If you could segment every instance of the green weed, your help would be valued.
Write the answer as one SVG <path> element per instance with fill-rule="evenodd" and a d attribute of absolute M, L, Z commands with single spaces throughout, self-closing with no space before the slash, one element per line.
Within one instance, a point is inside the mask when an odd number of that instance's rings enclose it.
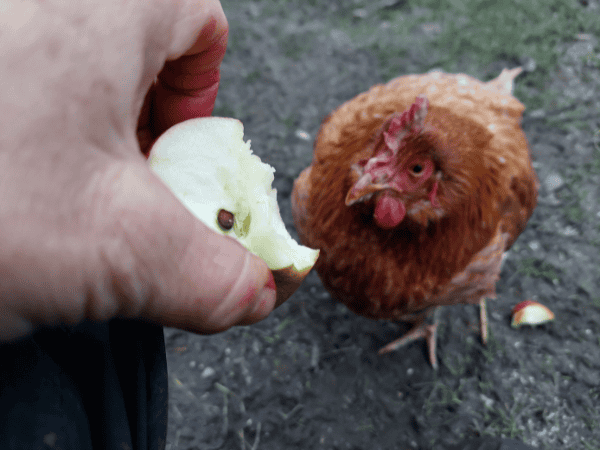
<path fill-rule="evenodd" d="M 552 282 L 559 281 L 557 270 L 552 264 L 534 257 L 526 258 L 521 261 L 517 270 L 520 274 L 536 278 L 543 278 Z"/>
<path fill-rule="evenodd" d="M 274 337 L 266 335 L 262 335 L 262 337 L 268 344 L 272 344 L 278 340 L 279 336 L 277 335 Z"/>
<path fill-rule="evenodd" d="M 445 384 L 440 380 L 433 381 L 432 389 L 424 404 L 424 409 L 427 416 L 431 415 L 434 409 L 440 408 L 445 410 L 455 405 L 459 405 L 463 402 L 459 397 L 457 390 L 450 387 Z"/>
<path fill-rule="evenodd" d="M 297 320 L 288 316 L 284 317 L 282 321 L 278 324 L 275 330 L 277 334 L 278 334 L 285 329 L 288 325 L 292 324 Z"/>
<path fill-rule="evenodd" d="M 294 61 L 300 60 L 302 56 L 310 50 L 313 46 L 314 36 L 304 34 L 295 34 L 282 37 L 279 42 L 280 48 L 283 54 L 288 58 Z"/>
<path fill-rule="evenodd" d="M 587 440 L 583 440 L 582 438 L 581 442 L 587 450 L 596 450 L 600 449 L 600 441 L 599 441 L 596 439 L 593 440 L 593 442 Z"/>
<path fill-rule="evenodd" d="M 579 203 L 573 203 L 565 208 L 565 212 L 568 219 L 571 223 L 578 224 L 584 220 L 585 216 L 585 211 Z"/>
<path fill-rule="evenodd" d="M 371 419 L 365 419 L 361 424 L 360 423 L 356 429 L 358 431 L 374 431 L 375 429 Z"/>
<path fill-rule="evenodd" d="M 254 82 L 261 78 L 262 74 L 261 71 L 257 70 L 255 70 L 251 72 L 246 76 L 246 80 L 249 84 L 250 83 Z"/>
<path fill-rule="evenodd" d="M 520 414 L 524 408 L 525 405 L 517 402 L 509 409 L 503 405 L 499 404 L 497 408 L 490 409 L 488 416 L 489 423 L 484 431 L 493 435 L 500 435 L 512 438 L 522 438 L 524 432 L 518 425 L 516 419 Z"/>
<path fill-rule="evenodd" d="M 402 56 L 417 47 L 427 45 L 428 52 L 423 52 L 423 68 L 440 67 L 449 72 L 472 70 L 475 76 L 496 76 L 498 67 L 493 65 L 499 61 L 515 66 L 530 58 L 536 62 L 535 71 L 526 74 L 522 83 L 539 89 L 536 93 L 520 88 L 517 82 L 516 93 L 532 109 L 544 107 L 556 97 L 549 94 L 543 87 L 550 72 L 557 69 L 559 53 L 558 44 L 572 41 L 578 33 L 598 34 L 600 30 L 600 21 L 575 2 L 560 0 L 510 0 L 506 2 L 493 2 L 489 0 L 454 0 L 441 2 L 437 0 L 422 0 L 419 4 L 420 17 L 407 23 L 406 9 L 384 10 L 358 23 L 346 21 L 345 26 L 349 34 L 361 41 L 379 58 L 381 74 L 402 75 Z M 441 32 L 427 36 L 425 44 L 420 31 L 424 25 L 435 23 Z M 596 57 L 589 57 L 589 64 L 599 64 Z M 380 26 L 385 22 L 387 27 Z"/>

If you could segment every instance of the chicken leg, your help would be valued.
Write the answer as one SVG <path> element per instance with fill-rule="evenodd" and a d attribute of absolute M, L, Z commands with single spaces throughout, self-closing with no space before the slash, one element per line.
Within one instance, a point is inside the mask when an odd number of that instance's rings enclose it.
<path fill-rule="evenodd" d="M 417 318 L 412 329 L 400 338 L 391 342 L 379 350 L 378 354 L 381 355 L 393 351 L 414 341 L 421 338 L 425 339 L 427 344 L 430 363 L 434 370 L 438 369 L 436 353 L 437 331 L 438 321 L 437 306 L 428 310 Z M 430 316 L 432 319 L 432 323 L 427 323 Z"/>
<path fill-rule="evenodd" d="M 417 318 L 412 329 L 400 338 L 389 343 L 378 351 L 379 356 L 391 352 L 418 339 L 424 338 L 427 342 L 430 363 L 434 370 L 438 370 L 436 352 L 438 317 L 438 307 L 428 310 Z M 483 296 L 479 301 L 480 311 L 480 331 L 482 344 L 486 346 L 488 335 L 488 325 L 486 307 L 486 300 Z M 432 317 L 432 323 L 427 323 L 428 317 Z"/>
<path fill-rule="evenodd" d="M 486 309 L 486 301 L 485 297 L 481 297 L 479 305 L 480 305 L 480 328 L 481 340 L 483 345 L 487 345 L 488 333 L 488 325 Z"/>

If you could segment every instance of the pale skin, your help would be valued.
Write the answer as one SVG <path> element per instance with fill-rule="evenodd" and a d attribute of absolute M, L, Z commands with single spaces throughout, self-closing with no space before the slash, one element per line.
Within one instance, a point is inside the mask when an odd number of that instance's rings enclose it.
<path fill-rule="evenodd" d="M 227 44 L 228 25 L 218 0 L 78 0 L 6 0 L 0 7 L 0 196 L 0 341 L 7 342 L 26 336 L 39 327 L 78 323 L 85 319 L 106 320 L 116 317 L 139 318 L 200 333 L 212 333 L 262 320 L 272 311 L 276 298 L 267 264 L 231 239 L 216 234 L 191 215 L 149 169 L 143 153 L 166 128 L 188 118 L 211 115 L 217 91 L 220 65 Z"/>

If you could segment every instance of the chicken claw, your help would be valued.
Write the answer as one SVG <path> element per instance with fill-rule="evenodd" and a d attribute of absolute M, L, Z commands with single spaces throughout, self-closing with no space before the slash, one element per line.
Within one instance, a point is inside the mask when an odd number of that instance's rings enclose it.
<path fill-rule="evenodd" d="M 416 321 L 412 329 L 400 338 L 391 342 L 379 350 L 377 354 L 382 355 L 391 352 L 416 340 L 422 338 L 426 340 L 429 356 L 430 363 L 433 369 L 437 371 L 438 367 L 436 353 L 437 331 L 438 322 L 437 313 L 438 308 L 434 308 L 428 311 Z M 427 323 L 426 320 L 429 316 L 433 316 L 433 323 Z"/>

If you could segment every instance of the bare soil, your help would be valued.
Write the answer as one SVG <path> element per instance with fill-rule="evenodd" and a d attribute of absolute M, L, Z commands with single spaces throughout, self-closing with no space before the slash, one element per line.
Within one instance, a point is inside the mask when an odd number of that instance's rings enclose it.
<path fill-rule="evenodd" d="M 333 300 L 313 272 L 292 298 L 258 325 L 235 328 L 215 336 L 199 336 L 173 329 L 165 330 L 170 383 L 168 449 L 443 449 L 470 436 L 491 435 L 517 438 L 535 447 L 549 449 L 600 449 L 600 102 L 600 74 L 598 37 L 582 34 L 563 44 L 561 63 L 543 86 L 527 85 L 527 72 L 515 81 L 527 89 L 537 89 L 557 98 L 548 109 L 526 110 L 523 124 L 541 184 L 539 204 L 528 226 L 509 253 L 497 286 L 498 298 L 487 302 L 491 337 L 487 347 L 482 346 L 477 335 L 478 309 L 472 306 L 445 307 L 441 315 L 438 348 L 440 368 L 437 373 L 429 366 L 424 342 L 418 342 L 389 355 L 377 356 L 377 349 L 409 329 L 405 325 L 361 318 Z M 361 15 L 354 10 L 335 10 L 335 2 L 308 2 L 277 17 L 264 10 L 270 2 L 224 2 L 231 28 L 230 47 L 222 69 L 223 78 L 215 114 L 241 119 L 256 154 L 276 168 L 275 184 L 283 218 L 294 237 L 290 201 L 293 179 L 311 162 L 312 142 L 323 118 L 344 101 L 388 78 L 376 56 L 346 32 L 328 25 L 333 14 Z M 537 327 L 510 328 L 510 308 L 526 299 L 539 300 L 557 314 L 555 322 Z M 399 75 L 430 70 L 426 59 L 434 24 L 416 31 L 416 49 L 398 58 Z M 520 61 L 500 61 L 471 75 L 487 79 Z"/>

